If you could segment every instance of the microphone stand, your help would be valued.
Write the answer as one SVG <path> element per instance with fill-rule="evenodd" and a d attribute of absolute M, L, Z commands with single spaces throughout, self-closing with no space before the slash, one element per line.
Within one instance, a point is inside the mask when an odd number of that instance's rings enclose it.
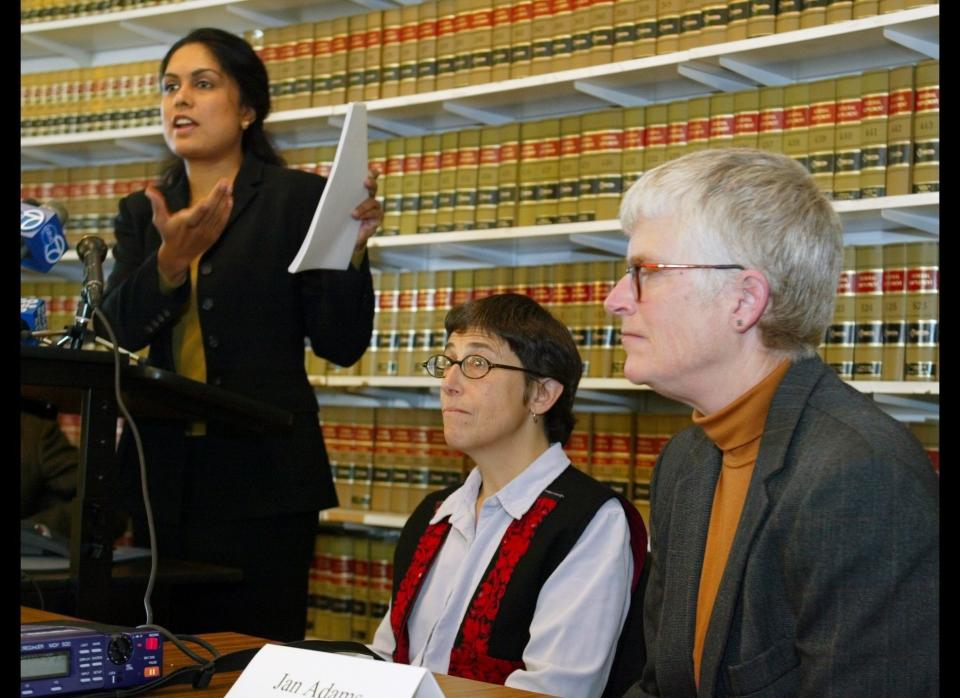
<path fill-rule="evenodd" d="M 93 305 L 89 302 L 86 288 L 81 293 L 81 298 L 75 318 L 74 325 L 66 330 L 62 337 L 56 343 L 57 348 L 66 346 L 70 349 L 82 349 L 86 341 L 95 339 L 94 332 L 88 326 L 93 313 Z"/>

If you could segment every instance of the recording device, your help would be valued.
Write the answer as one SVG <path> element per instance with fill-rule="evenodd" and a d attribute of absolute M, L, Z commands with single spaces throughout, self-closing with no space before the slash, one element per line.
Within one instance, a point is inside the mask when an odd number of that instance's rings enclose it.
<path fill-rule="evenodd" d="M 29 269 L 45 273 L 60 260 L 67 248 L 67 242 L 64 232 L 64 226 L 67 219 L 66 209 L 58 203 L 52 202 L 47 206 L 41 206 L 34 200 L 21 201 L 21 222 L 20 226 L 21 242 L 21 265 Z"/>
<path fill-rule="evenodd" d="M 130 630 L 92 624 L 52 624 L 21 624 L 20 657 L 20 696 L 43 696 L 124 689 L 154 681 L 161 677 L 163 662 L 163 637 L 158 630 Z"/>
<path fill-rule="evenodd" d="M 84 270 L 83 291 L 85 298 L 92 308 L 98 308 L 102 298 L 104 285 L 102 265 L 106 257 L 107 247 L 101 238 L 94 235 L 86 235 L 77 243 L 77 253 L 83 265 Z"/>
<path fill-rule="evenodd" d="M 39 342 L 31 336 L 31 332 L 47 329 L 47 316 L 45 303 L 43 299 L 35 297 L 21 297 L 21 343 L 28 345 L 35 345 Z"/>

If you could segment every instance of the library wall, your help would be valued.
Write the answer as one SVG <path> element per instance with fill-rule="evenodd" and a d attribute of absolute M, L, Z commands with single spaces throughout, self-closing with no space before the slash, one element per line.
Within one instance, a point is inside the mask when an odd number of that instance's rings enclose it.
<path fill-rule="evenodd" d="M 915 58 L 750 87 L 702 85 L 695 95 L 654 91 L 648 103 L 616 94 L 601 108 L 570 107 L 561 99 L 549 114 L 492 119 L 490 125 L 417 127 L 371 138 L 370 163 L 381 171 L 379 190 L 385 212 L 381 237 L 518 229 L 606 221 L 614 231 L 621 194 L 645 171 L 696 149 L 746 146 L 783 153 L 804 165 L 827 196 L 856 215 L 849 202 L 876 200 L 879 209 L 895 198 L 939 193 L 939 60 Z M 887 15 L 936 2 L 883 0 L 823 3 L 686 0 L 439 0 L 375 11 L 357 7 L 340 16 L 267 27 L 248 26 L 243 34 L 268 66 L 274 113 L 416 96 L 593 66 L 623 64 L 700 47 L 774 35 L 798 42 L 795 32 Z M 389 264 L 375 270 L 376 313 L 374 333 L 365 356 L 352 367 L 340 367 L 319 359 L 305 346 L 305 367 L 317 386 L 332 378 L 411 379 L 424 375 L 418 364 L 444 348 L 444 316 L 455 304 L 507 291 L 536 298 L 572 330 L 588 380 L 624 378 L 617 324 L 601 304 L 623 270 L 623 260 L 611 253 L 592 261 L 557 264 L 492 264 L 486 261 L 405 269 Z M 848 231 L 835 314 L 818 352 L 846 380 L 935 385 L 939 378 L 939 238 L 877 240 Z M 370 398 L 351 404 L 322 404 L 319 413 L 342 511 L 406 516 L 428 492 L 460 483 L 472 465 L 467 457 L 446 447 L 437 408 L 370 404 Z M 159 125 L 156 61 L 138 61 L 23 74 L 21 82 L 21 137 L 35 142 Z M 307 612 L 309 636 L 369 642 L 388 605 L 397 527 L 324 522 L 318 532 Z M 575 431 L 565 447 L 575 465 L 628 497 L 648 520 L 650 473 L 666 440 L 690 423 L 690 414 L 579 401 Z M 71 213 L 66 232 L 71 249 L 83 235 L 96 234 L 111 244 L 118 200 L 157 179 L 161 159 L 133 154 L 121 160 L 92 157 L 81 166 L 53 164 L 21 170 L 21 199 L 61 200 Z M 70 326 L 80 293 L 77 281 L 23 276 L 20 295 L 44 298 L 51 328 Z M 336 154 L 330 140 L 299 143 L 281 152 L 290 167 L 326 175 Z M 87 16 L 90 11 L 64 0 L 29 0 L 20 4 L 23 26 Z M 909 422 L 939 472 L 939 417 Z M 145 0 L 113 0 L 97 5 L 101 14 L 176 4 Z"/>

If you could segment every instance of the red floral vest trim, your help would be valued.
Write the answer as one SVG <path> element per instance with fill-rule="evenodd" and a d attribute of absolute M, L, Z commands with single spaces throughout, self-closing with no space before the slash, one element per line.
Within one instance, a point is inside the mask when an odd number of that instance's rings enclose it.
<path fill-rule="evenodd" d="M 423 582 L 451 527 L 448 517 L 428 527 L 421 538 L 404 578 L 401 582 L 391 608 L 390 622 L 396 642 L 393 658 L 395 663 L 409 664 L 409 639 L 407 625 L 409 614 L 418 595 Z"/>
<path fill-rule="evenodd" d="M 448 674 L 491 683 L 503 684 L 510 673 L 525 666 L 521 660 L 507 660 L 489 656 L 489 644 L 493 623 L 498 615 L 501 601 L 517 564 L 529 549 L 533 536 L 541 522 L 557 506 L 557 499 L 542 493 L 534 504 L 521 519 L 511 522 L 502 539 L 492 566 L 480 584 L 466 613 L 457 641 L 452 650 Z"/>

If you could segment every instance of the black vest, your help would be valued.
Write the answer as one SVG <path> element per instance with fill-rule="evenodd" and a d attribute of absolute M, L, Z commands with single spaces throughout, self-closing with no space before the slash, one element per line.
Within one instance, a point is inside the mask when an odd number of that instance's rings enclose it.
<path fill-rule="evenodd" d="M 546 489 L 541 497 L 556 503 L 537 525 L 529 546 L 513 568 L 490 632 L 487 652 L 494 663 L 501 660 L 522 666 L 522 654 L 529 640 L 529 629 L 540 590 L 545 582 L 574 546 L 600 507 L 612 497 L 617 497 L 624 509 L 630 529 L 634 569 L 631 603 L 619 641 L 604 696 L 620 696 L 641 674 L 645 657 L 642 621 L 642 599 L 645 582 L 646 529 L 635 507 L 612 490 L 570 465 Z M 394 603 L 430 521 L 442 501 L 458 487 L 452 487 L 426 496 L 406 523 L 399 539 L 394 559 L 393 599 Z M 461 626 L 454 648 L 455 655 L 463 639 L 464 630 Z M 484 577 L 484 582 L 497 562 L 498 555 L 494 555 Z"/>

